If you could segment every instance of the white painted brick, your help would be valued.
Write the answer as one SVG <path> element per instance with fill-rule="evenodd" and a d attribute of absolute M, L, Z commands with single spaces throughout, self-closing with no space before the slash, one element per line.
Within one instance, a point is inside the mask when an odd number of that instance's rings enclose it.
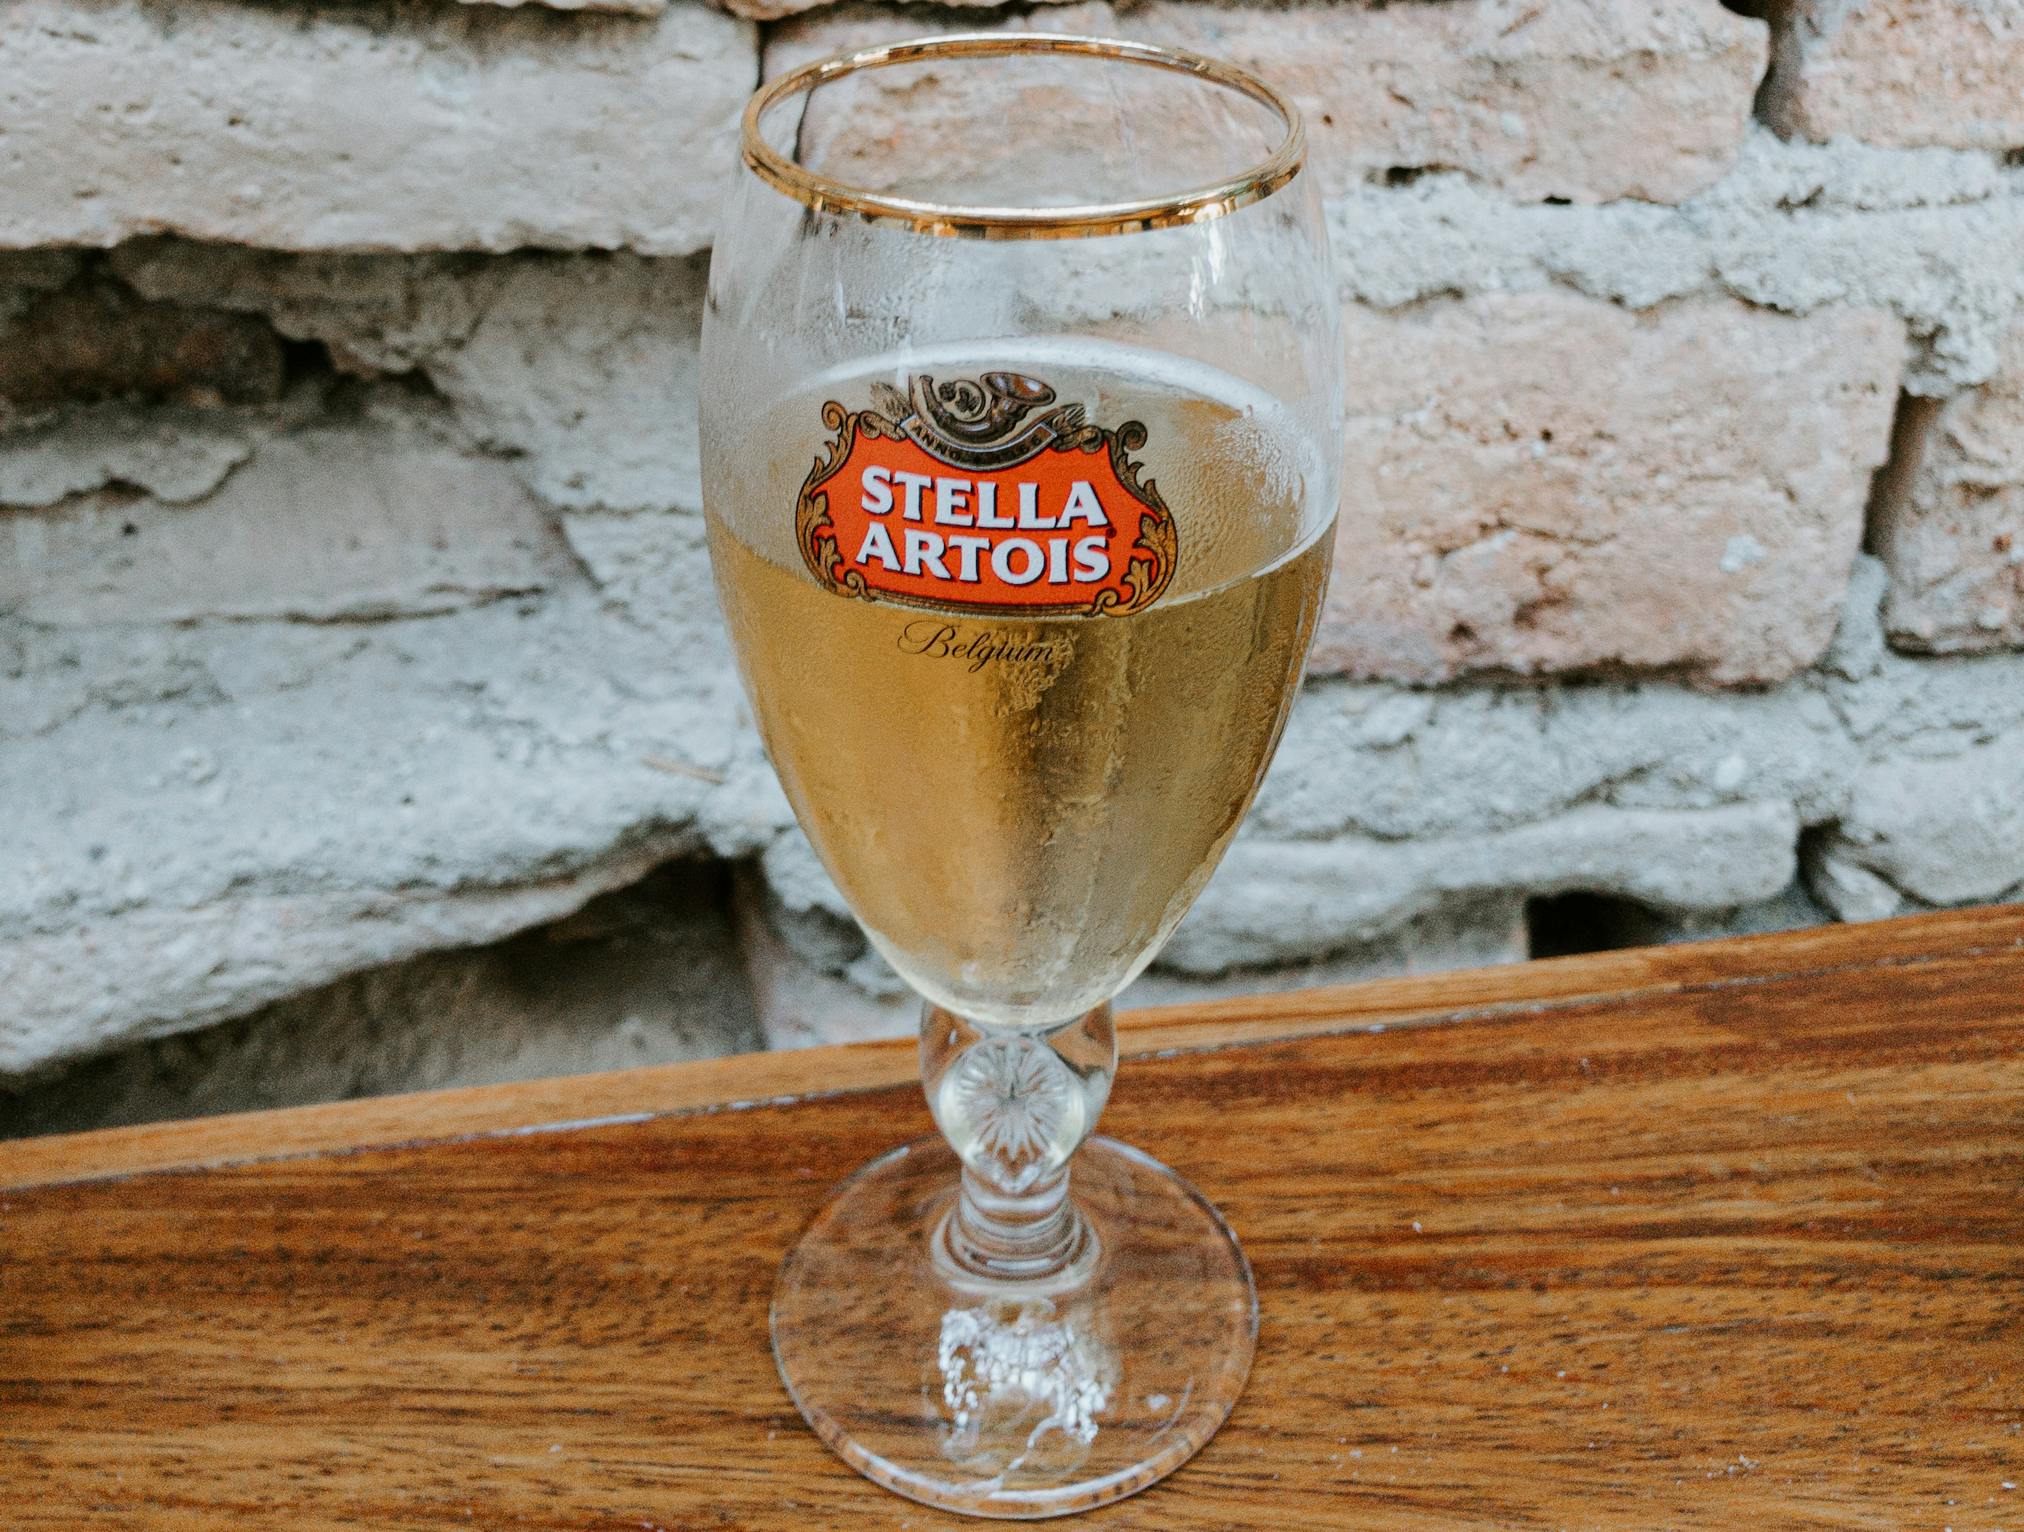
<path fill-rule="evenodd" d="M 216 491 L 195 504 L 173 505 L 111 489 L 78 496 L 48 510 L 0 515 L 0 606 L 31 622 L 56 626 L 173 623 L 210 618 L 333 621 L 440 613 L 580 579 L 552 519 L 503 464 L 462 451 L 419 422 L 383 421 L 266 435 Z"/>
<path fill-rule="evenodd" d="M 7 188 L 0 246 L 105 245 L 156 231 L 281 249 L 462 250 L 598 247 L 682 254 L 705 246 L 734 156 L 735 119 L 756 79 L 755 29 L 696 0 L 679 0 L 658 17 L 578 16 L 378 0 L 308 9 L 222 0 L 179 0 L 172 8 L 131 0 L 0 0 L 0 186 Z"/>

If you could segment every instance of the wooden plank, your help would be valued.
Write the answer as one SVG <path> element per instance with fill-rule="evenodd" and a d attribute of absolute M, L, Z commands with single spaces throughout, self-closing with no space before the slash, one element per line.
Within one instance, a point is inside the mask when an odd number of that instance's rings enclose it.
<path fill-rule="evenodd" d="M 1874 928 L 1867 961 L 1839 941 L 1714 949 L 1654 959 L 1626 998 L 1597 995 L 1437 1025 L 1309 1036 L 1144 1059 L 1121 1076 L 1105 1128 L 1166 1158 L 1222 1205 L 1255 1261 L 1264 1315 L 1256 1370 L 1235 1416 L 1202 1456 L 1163 1485 L 1087 1518 L 1119 1530 L 1567 1527 L 2002 1527 L 2024 1522 L 2024 1301 L 2024 955 L 2015 918 Z M 930 1126 L 911 1083 L 753 1108 L 29 1189 L 0 1196 L 0 1412 L 11 1528 L 586 1529 L 955 1528 L 969 1524 L 896 1501 L 830 1459 L 795 1416 L 771 1371 L 765 1309 L 777 1261 L 838 1174 Z M 1219 1036 L 1206 1017 L 1168 1037 Z"/>
<path fill-rule="evenodd" d="M 405 1095 L 0 1143 L 0 1190 L 73 1180 L 353 1148 L 434 1142 L 891 1086 L 915 1077 L 915 1043 L 898 1040 Z M 1127 1057 L 1380 1025 L 1419 1023 L 1506 1009 L 1543 1009 L 1612 994 L 1628 997 L 1671 988 L 1759 982 L 1777 976 L 1858 965 L 1915 962 L 1932 953 L 2000 950 L 2024 944 L 2024 905 L 1957 910 L 1860 926 L 1831 926 L 1751 938 L 1578 956 L 1511 966 L 1149 1009 L 1122 1015 L 1120 1047 Z"/>

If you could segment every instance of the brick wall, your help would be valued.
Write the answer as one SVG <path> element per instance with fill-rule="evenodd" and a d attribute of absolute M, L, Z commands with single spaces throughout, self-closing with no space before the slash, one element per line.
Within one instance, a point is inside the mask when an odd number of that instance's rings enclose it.
<path fill-rule="evenodd" d="M 700 537 L 694 416 L 700 287 L 738 106 L 762 74 L 861 38 L 990 25 L 1109 31 L 1212 50 L 1271 73 L 1307 111 L 1335 232 L 1351 386 L 1337 580 L 1307 690 L 1251 823 L 1138 997 L 1152 999 L 1520 956 L 1573 894 L 1616 935 L 1662 939 L 2024 895 L 2024 12 L 2023 0 L 1406 0 L 1244 7 L 1189 0 L 984 10 L 638 0 L 570 5 L 0 0 L 0 1081 L 0 1127 L 15 1131 L 654 1059 L 906 1027 L 907 1005 L 836 903 L 754 745 L 718 630 Z"/>

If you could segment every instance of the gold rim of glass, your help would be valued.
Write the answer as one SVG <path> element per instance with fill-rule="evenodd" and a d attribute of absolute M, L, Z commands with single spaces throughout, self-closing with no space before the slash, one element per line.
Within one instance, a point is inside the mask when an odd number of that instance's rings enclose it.
<path fill-rule="evenodd" d="M 1305 130 L 1297 108 L 1264 80 L 1229 64 L 1188 51 L 1117 39 L 1065 34 L 964 33 L 848 50 L 797 68 L 761 89 L 749 102 L 741 122 L 743 163 L 771 186 L 817 211 L 900 225 L 924 234 L 959 237 L 1048 239 L 1106 236 L 1208 221 L 1265 198 L 1291 181 L 1304 166 Z M 1057 54 L 1096 57 L 1183 73 L 1239 92 L 1277 113 L 1286 137 L 1269 157 L 1229 178 L 1163 197 L 1047 209 L 934 203 L 879 193 L 823 176 L 786 158 L 764 141 L 759 127 L 766 114 L 785 100 L 855 72 L 934 58 L 986 58 L 1020 54 Z"/>

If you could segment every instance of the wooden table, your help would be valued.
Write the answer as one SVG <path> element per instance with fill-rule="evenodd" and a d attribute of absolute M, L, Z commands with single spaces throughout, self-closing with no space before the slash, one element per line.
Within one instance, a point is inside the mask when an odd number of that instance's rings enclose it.
<path fill-rule="evenodd" d="M 1105 1127 L 1174 1163 L 1225 1209 L 1255 1262 L 1264 1316 L 1255 1372 L 1233 1419 L 1201 1456 L 1162 1486 L 1086 1518 L 1114 1528 L 2024 1527 L 2024 910 L 2001 909 L 1139 1014 Z M 887 1496 L 827 1457 L 784 1398 L 767 1353 L 766 1308 L 775 1265 L 833 1179 L 879 1150 L 930 1130 L 907 1045 L 868 1045 L 0 1145 L 0 1524 L 10 1529 L 850 1529 L 965 1525 Z"/>

